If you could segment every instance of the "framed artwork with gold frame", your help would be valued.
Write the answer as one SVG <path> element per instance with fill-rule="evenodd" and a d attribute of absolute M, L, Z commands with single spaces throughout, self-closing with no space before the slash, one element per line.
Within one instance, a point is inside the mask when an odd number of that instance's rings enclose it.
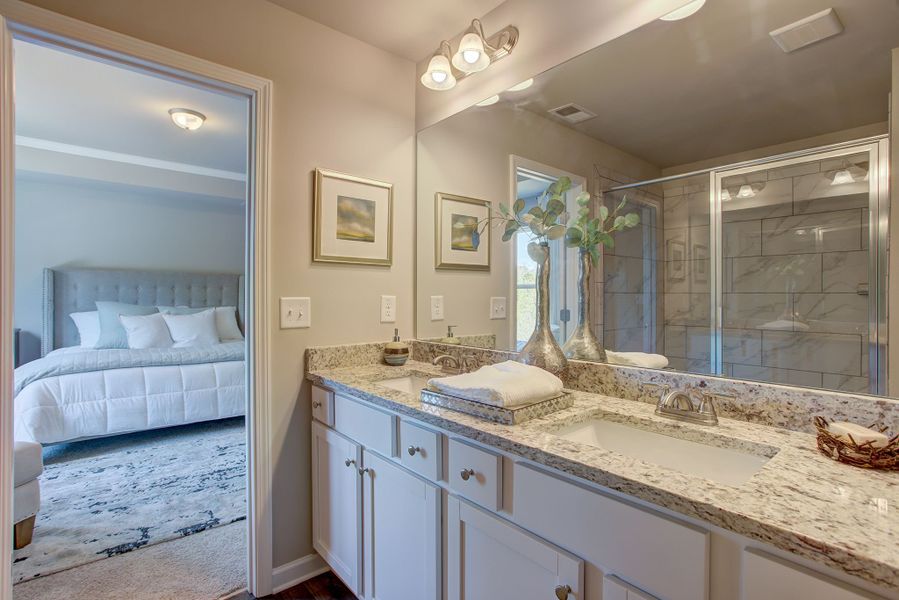
<path fill-rule="evenodd" d="M 490 217 L 490 201 L 438 192 L 435 196 L 435 268 L 443 270 L 465 270 L 490 271 L 490 247 L 491 227 L 485 227 L 479 232 L 479 224 Z"/>
<path fill-rule="evenodd" d="M 392 265 L 393 191 L 392 184 L 323 169 L 316 169 L 314 179 L 314 205 L 313 260 L 317 262 L 375 265 Z"/>

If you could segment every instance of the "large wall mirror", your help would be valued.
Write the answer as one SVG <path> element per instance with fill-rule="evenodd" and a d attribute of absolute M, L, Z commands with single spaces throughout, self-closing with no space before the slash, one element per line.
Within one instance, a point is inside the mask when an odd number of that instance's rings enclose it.
<path fill-rule="evenodd" d="M 417 338 L 438 341 L 448 338 L 466 345 L 519 350 L 534 329 L 535 266 L 522 233 L 504 242 L 502 228 L 471 237 L 473 224 L 518 200 L 531 207 L 558 178 L 568 177 L 573 183 L 562 199 L 573 214 L 579 192 L 589 191 L 591 212 L 627 199 L 625 211 L 639 214 L 639 226 L 617 233 L 591 274 L 592 328 L 613 362 L 660 354 L 665 369 L 852 392 L 899 395 L 899 370 L 890 376 L 888 348 L 899 343 L 899 328 L 889 326 L 887 314 L 899 314 L 899 289 L 891 293 L 887 281 L 899 281 L 899 263 L 889 273 L 889 95 L 899 72 L 890 55 L 899 45 L 899 5 L 893 0 L 709 0 L 699 12 L 683 21 L 656 21 L 535 77 L 532 83 L 500 94 L 419 132 L 417 155 Z M 560 346 L 570 336 L 577 320 L 577 252 L 558 240 L 551 242 L 550 322 Z M 829 8 L 840 33 L 787 53 L 769 33 Z"/>

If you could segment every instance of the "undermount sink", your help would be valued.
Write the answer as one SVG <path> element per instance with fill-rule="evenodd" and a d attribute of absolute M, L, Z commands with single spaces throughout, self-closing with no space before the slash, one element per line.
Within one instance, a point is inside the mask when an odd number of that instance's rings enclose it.
<path fill-rule="evenodd" d="M 736 486 L 746 482 L 765 465 L 777 450 L 771 447 L 769 455 L 758 454 L 681 439 L 612 421 L 595 418 L 587 421 L 565 426 L 553 432 L 556 436 L 572 441 L 598 447 L 684 473 L 728 485 Z"/>
<path fill-rule="evenodd" d="M 427 387 L 427 383 L 430 378 L 429 376 L 415 374 L 402 377 L 387 379 L 376 382 L 376 385 L 400 391 L 408 394 L 419 395 L 420 392 Z"/>

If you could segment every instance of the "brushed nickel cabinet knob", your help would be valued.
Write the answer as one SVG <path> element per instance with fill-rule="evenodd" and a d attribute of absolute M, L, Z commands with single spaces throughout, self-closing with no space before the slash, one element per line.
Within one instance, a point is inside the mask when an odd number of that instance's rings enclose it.
<path fill-rule="evenodd" d="M 407 451 L 410 456 L 414 456 L 417 452 L 421 452 L 422 449 L 419 447 L 410 445 L 407 449 Z"/>
<path fill-rule="evenodd" d="M 353 459 L 349 459 L 349 458 L 345 460 L 345 466 L 349 467 L 356 464 L 356 461 Z"/>
<path fill-rule="evenodd" d="M 312 407 L 315 408 L 319 408 L 322 406 L 322 402 L 320 401 L 315 401 L 312 403 Z"/>
<path fill-rule="evenodd" d="M 469 480 L 471 476 L 475 474 L 475 470 L 468 468 L 470 469 L 463 469 L 460 474 L 462 480 L 467 481 Z"/>
<path fill-rule="evenodd" d="M 556 586 L 555 590 L 555 594 L 558 600 L 566 600 L 571 592 L 571 588 L 568 584 Z"/>

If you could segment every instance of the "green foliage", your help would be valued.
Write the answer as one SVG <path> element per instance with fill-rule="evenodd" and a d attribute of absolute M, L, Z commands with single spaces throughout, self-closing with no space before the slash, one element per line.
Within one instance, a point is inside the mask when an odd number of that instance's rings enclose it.
<path fill-rule="evenodd" d="M 639 215 L 635 212 L 624 215 L 619 213 L 625 208 L 627 200 L 626 195 L 612 212 L 605 204 L 598 207 L 594 218 L 590 218 L 590 194 L 584 191 L 577 197 L 577 203 L 579 207 L 577 219 L 569 226 L 565 235 L 565 242 L 568 247 L 578 248 L 589 253 L 594 265 L 598 263 L 600 258 L 600 245 L 609 248 L 614 247 L 613 233 L 635 227 L 639 222 Z"/>

